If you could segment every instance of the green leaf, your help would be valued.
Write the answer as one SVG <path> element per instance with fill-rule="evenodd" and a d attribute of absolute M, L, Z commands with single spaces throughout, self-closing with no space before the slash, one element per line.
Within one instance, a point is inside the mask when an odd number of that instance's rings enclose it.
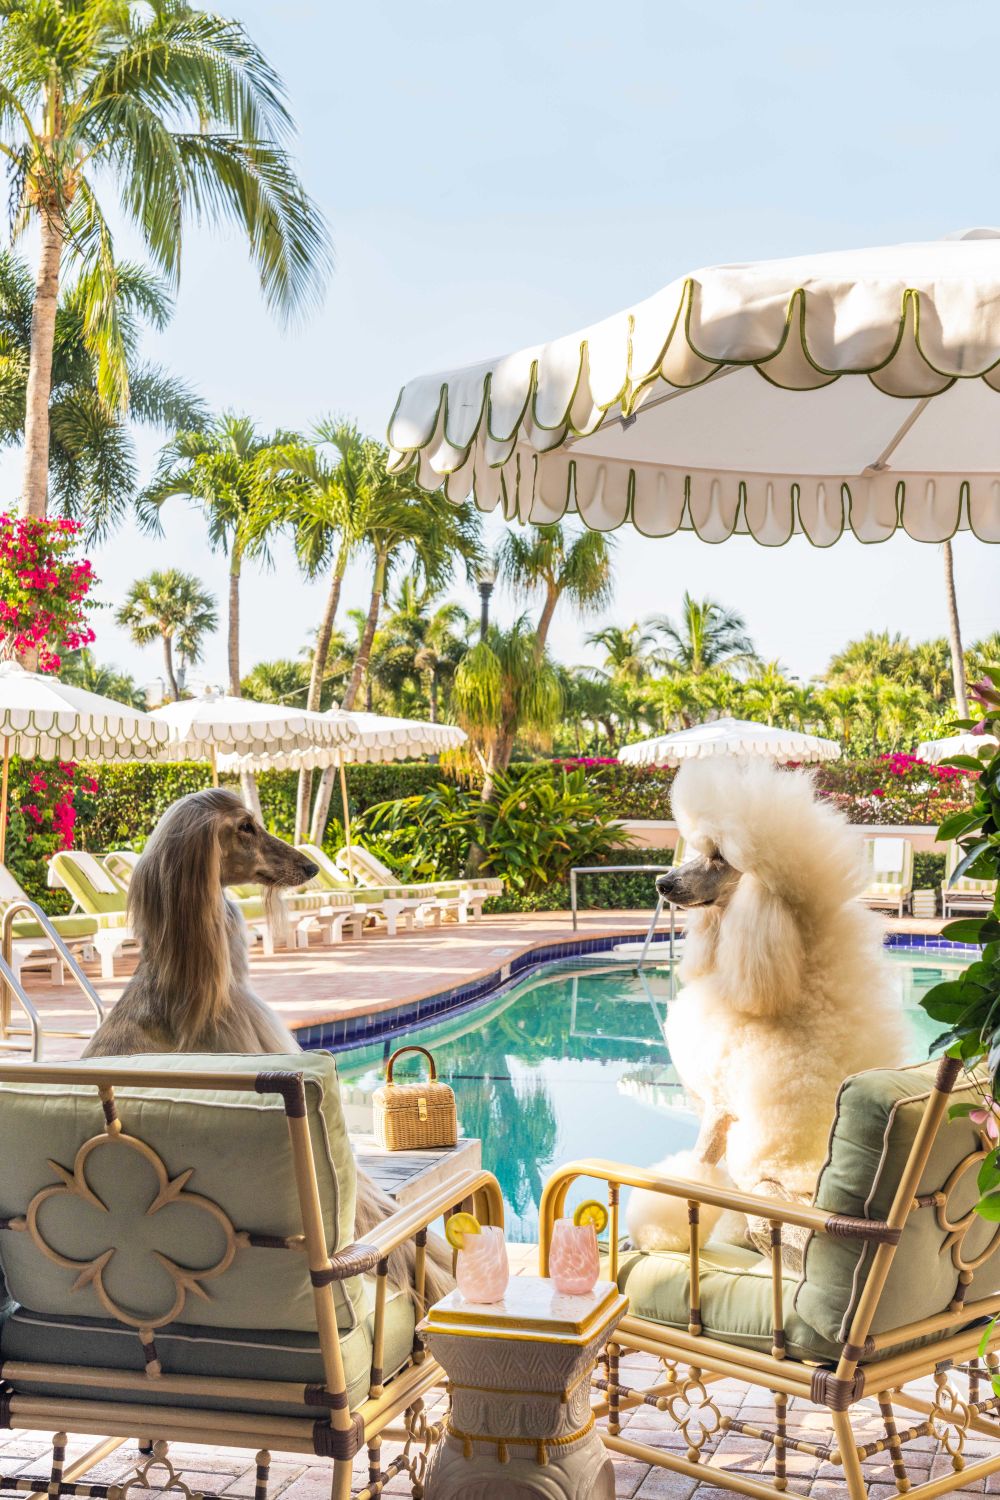
<path fill-rule="evenodd" d="M 981 1217 L 991 1222 L 1000 1222 L 1000 1192 L 992 1192 L 981 1198 L 976 1205 L 976 1213 Z"/>
<path fill-rule="evenodd" d="M 964 832 L 979 825 L 983 820 L 984 814 L 982 810 L 973 809 L 952 814 L 941 823 L 937 831 L 938 841 L 946 842 L 955 838 Z"/>
<path fill-rule="evenodd" d="M 1000 923 L 988 918 L 971 917 L 959 919 L 948 923 L 942 930 L 941 936 L 948 940 L 975 945 L 1000 938 Z M 992 925 L 995 930 L 991 931 L 986 930 Z"/>
<path fill-rule="evenodd" d="M 997 1315 L 992 1318 L 983 1331 L 980 1343 L 978 1349 L 978 1354 L 980 1358 L 985 1357 L 1000 1315 Z"/>
<path fill-rule="evenodd" d="M 994 1148 L 981 1164 L 977 1178 L 977 1184 L 980 1194 L 987 1195 L 995 1191 L 1000 1185 L 1000 1165 L 998 1165 L 998 1152 Z"/>
<path fill-rule="evenodd" d="M 944 766 L 970 770 L 979 772 L 983 769 L 982 762 L 976 757 L 966 754 L 957 754 L 939 762 Z"/>
<path fill-rule="evenodd" d="M 949 1106 L 948 1115 L 949 1120 L 953 1120 L 966 1117 L 979 1106 L 972 1103 L 960 1103 Z"/>

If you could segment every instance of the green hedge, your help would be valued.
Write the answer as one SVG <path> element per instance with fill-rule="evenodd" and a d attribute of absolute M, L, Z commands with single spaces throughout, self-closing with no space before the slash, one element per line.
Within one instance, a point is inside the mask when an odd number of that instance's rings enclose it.
<path fill-rule="evenodd" d="M 913 871 L 913 883 L 915 889 L 931 888 L 939 893 L 944 877 L 946 857 L 943 853 L 925 852 L 916 852 L 914 856 Z"/>

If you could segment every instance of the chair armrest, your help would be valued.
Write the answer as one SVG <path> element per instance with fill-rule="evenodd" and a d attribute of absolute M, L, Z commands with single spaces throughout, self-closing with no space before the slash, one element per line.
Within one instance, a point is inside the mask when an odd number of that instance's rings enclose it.
<path fill-rule="evenodd" d="M 841 1237 L 855 1237 L 882 1243 L 896 1244 L 902 1231 L 882 1221 L 859 1219 L 829 1213 L 811 1205 L 689 1180 L 662 1176 L 650 1170 L 602 1159 L 583 1159 L 563 1166 L 549 1179 L 542 1196 L 540 1211 L 541 1262 L 543 1275 L 547 1274 L 548 1249 L 554 1221 L 563 1214 L 568 1188 L 580 1177 L 657 1192 L 689 1202 L 702 1203 L 759 1217 L 774 1223 L 793 1224 L 815 1232 Z"/>
<path fill-rule="evenodd" d="M 412 1202 L 402 1206 L 367 1234 L 365 1244 L 384 1257 L 460 1203 L 470 1198 L 477 1200 L 480 1218 L 486 1223 L 502 1227 L 504 1222 L 502 1198 L 498 1182 L 489 1171 L 478 1169 L 461 1173 L 427 1192 Z"/>

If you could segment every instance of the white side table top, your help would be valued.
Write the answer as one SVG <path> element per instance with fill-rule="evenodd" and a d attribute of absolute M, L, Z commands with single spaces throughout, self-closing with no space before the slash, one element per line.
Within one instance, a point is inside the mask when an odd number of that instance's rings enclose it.
<path fill-rule="evenodd" d="M 582 1346 L 590 1342 L 602 1328 L 615 1322 L 627 1307 L 627 1300 L 610 1281 L 598 1281 L 591 1293 L 579 1297 L 558 1292 L 550 1279 L 532 1276 L 516 1276 L 511 1278 L 502 1301 L 488 1304 L 470 1302 L 456 1289 L 432 1307 L 419 1327 L 422 1333 L 469 1337 L 487 1337 Z"/>

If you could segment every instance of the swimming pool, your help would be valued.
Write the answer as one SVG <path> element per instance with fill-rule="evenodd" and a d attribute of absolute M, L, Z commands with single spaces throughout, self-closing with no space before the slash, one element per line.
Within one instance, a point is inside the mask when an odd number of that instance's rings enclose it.
<path fill-rule="evenodd" d="M 672 1069 L 661 1027 L 674 982 L 670 966 L 657 964 L 641 972 L 606 955 L 548 963 L 502 993 L 448 1017 L 337 1055 L 343 1083 L 363 1098 L 380 1084 L 387 1056 L 398 1046 L 416 1042 L 433 1050 L 439 1073 L 455 1090 L 460 1121 L 465 1134 L 482 1138 L 484 1165 L 496 1174 L 504 1195 L 510 1240 L 536 1241 L 540 1193 L 554 1165 L 580 1156 L 597 1155 L 645 1166 L 693 1142 L 696 1122 Z M 924 949 L 887 949 L 911 1028 L 911 1058 L 922 1059 L 940 1027 L 917 1008 L 921 993 L 962 969 L 968 959 Z M 416 1057 L 399 1065 L 398 1078 L 418 1074 Z"/>

